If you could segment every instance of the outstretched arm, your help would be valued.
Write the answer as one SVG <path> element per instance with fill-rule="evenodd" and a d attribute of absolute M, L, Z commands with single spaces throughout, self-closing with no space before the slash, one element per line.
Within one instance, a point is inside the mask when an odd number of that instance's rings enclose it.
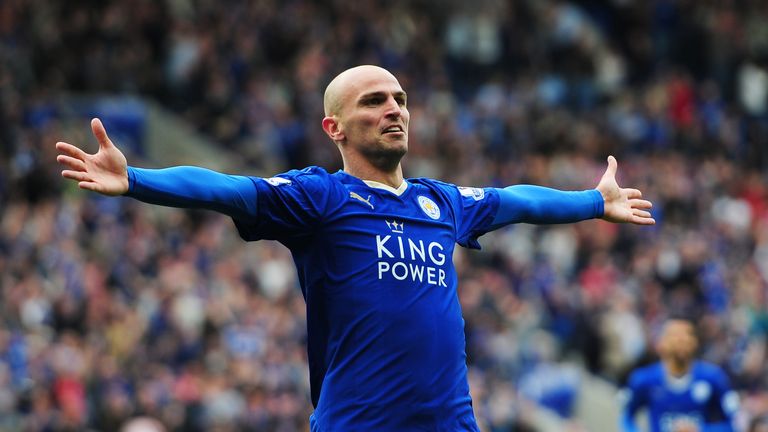
<path fill-rule="evenodd" d="M 640 199 L 641 193 L 636 189 L 620 188 L 615 179 L 617 166 L 615 158 L 611 155 L 608 159 L 608 166 L 596 189 L 581 191 L 562 191 L 545 187 L 530 185 L 516 185 L 498 190 L 500 203 L 491 230 L 508 224 L 521 222 L 539 224 L 571 223 L 593 218 L 600 218 L 613 222 L 624 222 L 645 225 L 651 225 L 655 223 L 647 209 L 651 207 L 651 202 Z"/>
<path fill-rule="evenodd" d="M 210 209 L 237 218 L 252 217 L 257 215 L 256 185 L 251 177 L 228 175 L 202 168 L 187 166 L 158 169 L 145 169 L 129 167 L 123 154 L 110 140 L 101 122 L 97 119 L 93 119 L 91 125 L 93 132 L 99 143 L 99 151 L 94 154 L 88 154 L 76 146 L 62 142 L 57 142 L 56 147 L 61 153 L 56 160 L 66 167 L 62 172 L 63 177 L 77 181 L 80 188 L 97 192 L 107 195 L 127 195 L 148 203 L 177 207 Z"/>

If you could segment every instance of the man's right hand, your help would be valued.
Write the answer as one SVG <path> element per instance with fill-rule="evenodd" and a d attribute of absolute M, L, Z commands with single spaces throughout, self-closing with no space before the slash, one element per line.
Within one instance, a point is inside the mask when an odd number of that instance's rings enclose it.
<path fill-rule="evenodd" d="M 97 117 L 91 120 L 92 131 L 99 144 L 99 151 L 94 154 L 88 154 L 76 146 L 63 142 L 56 142 L 56 148 L 60 153 L 57 157 L 57 162 L 67 167 L 62 172 L 63 177 L 77 181 L 80 188 L 112 196 L 125 194 L 128 190 L 129 186 L 127 171 L 127 161 L 124 155 L 110 140 L 101 122 Z"/>

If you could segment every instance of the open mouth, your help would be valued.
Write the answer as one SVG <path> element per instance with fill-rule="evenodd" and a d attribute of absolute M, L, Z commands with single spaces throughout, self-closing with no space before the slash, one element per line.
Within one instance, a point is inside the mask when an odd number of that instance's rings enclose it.
<path fill-rule="evenodd" d="M 402 127 L 398 125 L 394 125 L 387 128 L 382 131 L 382 134 L 393 134 L 404 133 L 404 131 Z"/>

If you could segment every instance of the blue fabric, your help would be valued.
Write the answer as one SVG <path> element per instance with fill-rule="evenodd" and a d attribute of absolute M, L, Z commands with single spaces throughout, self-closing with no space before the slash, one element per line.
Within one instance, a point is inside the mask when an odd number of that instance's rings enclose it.
<path fill-rule="evenodd" d="M 428 179 L 408 179 L 405 191 L 399 196 L 387 190 L 369 187 L 366 183 L 341 171 L 333 174 L 316 167 L 290 171 L 268 179 L 220 174 L 203 168 L 187 167 L 149 170 L 129 167 L 129 189 L 128 195 L 147 202 L 171 206 L 205 208 L 231 215 L 243 240 L 271 239 L 281 242 L 291 250 L 307 305 L 308 353 L 312 402 L 316 408 L 311 418 L 311 431 L 410 430 L 477 431 L 468 387 L 463 320 L 457 294 L 457 277 L 452 258 L 455 245 L 479 249 L 478 237 L 495 227 L 516 222 L 556 223 L 584 219 L 601 213 L 602 199 L 595 198 L 595 192 L 561 192 L 530 186 L 495 189 L 467 188 Z"/>
<path fill-rule="evenodd" d="M 315 167 L 279 175 L 279 180 L 258 182 L 259 216 L 251 221 L 236 223 L 245 240 L 275 239 L 291 248 L 307 305 L 309 359 L 312 400 L 316 408 L 311 420 L 313 431 L 399 430 L 477 430 L 468 388 L 463 321 L 456 291 L 458 279 L 451 259 L 455 244 L 478 248 L 477 237 L 487 231 L 499 204 L 493 189 L 470 190 L 427 179 L 409 179 L 405 192 L 400 197 L 389 191 L 370 187 L 359 179 L 342 172 L 331 174 Z"/>
<path fill-rule="evenodd" d="M 129 169 L 130 189 L 128 195 L 147 202 L 172 206 L 206 208 L 232 215 L 242 237 L 247 240 L 272 239 L 282 242 L 292 251 L 307 306 L 309 363 L 312 399 L 316 409 L 312 417 L 312 430 L 327 431 L 391 430 L 478 430 L 473 414 L 467 378 L 463 321 L 456 291 L 457 279 L 451 257 L 456 244 L 478 248 L 477 238 L 488 230 L 498 207 L 498 195 L 493 189 L 469 189 L 427 179 L 410 179 L 402 196 L 372 187 L 342 171 L 331 175 L 316 166 L 266 179 L 226 175 L 199 168 L 179 167 L 160 170 Z"/>
<path fill-rule="evenodd" d="M 248 218 L 257 216 L 256 184 L 257 178 L 223 174 L 204 168 L 187 166 L 159 169 L 148 169 L 128 167 L 129 190 L 125 195 L 139 199 L 145 202 L 175 207 L 208 209 L 220 212 L 235 218 Z"/>
<path fill-rule="evenodd" d="M 564 191 L 533 185 L 515 185 L 500 189 L 496 189 L 499 196 L 499 210 L 493 222 L 493 229 L 513 223 L 524 223 L 547 224 L 570 223 L 588 219 L 602 217 L 604 210 L 604 201 L 600 192 L 596 190 L 578 191 Z"/>
<path fill-rule="evenodd" d="M 675 432 L 677 423 L 693 423 L 699 431 L 712 432 L 716 431 L 733 432 L 732 419 L 739 403 L 736 393 L 732 391 L 726 374 L 716 365 L 697 361 L 692 364 L 687 384 L 678 388 L 673 388 L 668 384 L 669 380 L 663 364 L 659 362 L 635 371 L 630 376 L 626 393 L 626 402 L 622 415 L 622 432 L 633 432 L 638 430 L 634 420 L 636 414 L 644 406 L 649 412 L 650 432 Z"/>

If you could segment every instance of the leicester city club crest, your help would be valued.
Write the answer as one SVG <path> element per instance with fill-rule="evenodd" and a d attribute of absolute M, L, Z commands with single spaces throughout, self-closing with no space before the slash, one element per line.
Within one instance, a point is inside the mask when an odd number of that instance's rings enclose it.
<path fill-rule="evenodd" d="M 440 210 L 438 206 L 430 198 L 423 196 L 418 196 L 418 202 L 421 208 L 425 213 L 428 216 L 432 219 L 436 220 L 440 218 Z"/>

